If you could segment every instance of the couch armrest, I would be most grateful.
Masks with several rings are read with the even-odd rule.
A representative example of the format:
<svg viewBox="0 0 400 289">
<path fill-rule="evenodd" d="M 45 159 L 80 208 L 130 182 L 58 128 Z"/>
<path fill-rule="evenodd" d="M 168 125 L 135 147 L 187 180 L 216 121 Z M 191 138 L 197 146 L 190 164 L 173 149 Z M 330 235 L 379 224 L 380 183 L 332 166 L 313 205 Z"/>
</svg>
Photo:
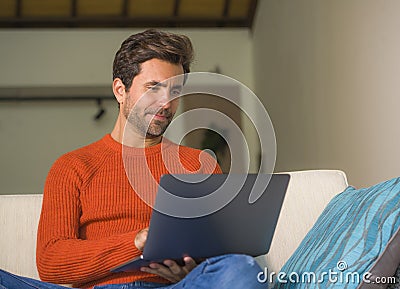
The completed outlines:
<svg viewBox="0 0 400 289">
<path fill-rule="evenodd" d="M 38 224 L 41 208 L 42 198 L 42 194 L 25 194 L 23 195 L 0 195 L 0 224 L 1 228 L 0 249 L 0 268 L 18 275 L 34 278 L 38 279 L 38 273 L 36 269 L 36 263 L 35 259 L 36 251 L 36 237 Z"/>
</svg>

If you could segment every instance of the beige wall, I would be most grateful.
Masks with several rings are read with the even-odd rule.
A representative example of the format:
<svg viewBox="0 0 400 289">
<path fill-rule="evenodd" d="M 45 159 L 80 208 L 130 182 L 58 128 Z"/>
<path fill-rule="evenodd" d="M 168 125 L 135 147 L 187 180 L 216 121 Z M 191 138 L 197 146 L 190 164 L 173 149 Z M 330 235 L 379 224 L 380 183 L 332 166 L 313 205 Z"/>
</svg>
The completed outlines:
<svg viewBox="0 0 400 289">
<path fill-rule="evenodd" d="M 19 193 L 40 193 L 50 166 L 58 156 L 73 149 L 89 143 L 101 137 L 112 130 L 117 111 L 116 103 L 109 101 L 104 103 L 108 112 L 98 123 L 92 119 L 98 110 L 95 102 L 0 103 L 0 194 Z M 22 30 L 0 30 L 0 87 L 11 86 L 82 86 L 98 85 L 102 86 L 111 84 L 112 63 L 115 52 L 126 37 L 140 30 L 89 30 L 41 30 Z M 234 78 L 251 87 L 253 86 L 252 42 L 250 33 L 245 29 L 222 30 L 216 29 L 203 30 L 186 29 L 173 31 L 187 34 L 193 41 L 196 51 L 196 59 L 192 71 L 213 71 L 218 64 L 222 73 Z"/>
<path fill-rule="evenodd" d="M 8 30 L 4 29 L 0 31 L 0 58 L 1 62 L 0 71 L 0 86 L 41 85 L 103 85 L 111 83 L 112 63 L 114 55 L 123 40 L 132 34 L 143 30 L 121 29 L 72 29 L 68 30 L 58 29 L 38 29 L 34 30 L 20 29 Z M 170 29 L 169 31 L 187 34 L 191 39 L 195 48 L 195 59 L 192 71 L 213 71 L 217 65 L 221 68 L 221 73 L 239 80 L 248 86 L 253 87 L 252 52 L 252 44 L 251 33 L 245 29 Z"/>
<path fill-rule="evenodd" d="M 253 33 L 243 29 L 222 30 L 214 29 L 207 30 L 197 29 L 174 30 L 188 34 L 193 40 L 197 53 L 194 71 L 213 71 L 218 64 L 222 73 L 235 78 L 252 88 L 266 105 L 276 130 L 278 148 L 276 171 L 317 168 L 338 168 L 347 172 L 351 185 L 366 186 L 400 174 L 400 157 L 398 151 L 400 144 L 399 113 L 400 101 L 398 80 L 400 73 L 400 19 L 397 15 L 400 5 L 398 0 L 330 0 L 326 1 L 312 0 L 293 1 L 285 0 L 261 0 Z M 0 104 L 0 142 L 1 160 L 0 193 L 41 192 L 45 177 L 51 164 L 60 154 L 93 141 L 112 129 L 116 112 L 115 102 L 106 102 L 107 114 L 99 123 L 92 120 L 97 111 L 95 104 L 90 103 L 36 103 Z M 106 85 L 110 84 L 112 58 L 122 40 L 138 30 L 0 30 L 0 86 L 53 85 Z"/>
<path fill-rule="evenodd" d="M 277 136 L 278 152 L 276 170 L 280 171 L 313 168 L 336 168 L 344 170 L 348 175 L 350 183 L 357 186 L 367 186 L 386 179 L 400 175 L 400 115 L 399 111 L 400 105 L 400 18 L 397 13 L 400 9 L 400 1 L 394 0 L 377 1 L 373 0 L 330 0 L 326 1 L 312 0 L 293 1 L 287 0 L 263 0 L 260 4 L 255 26 L 254 41 L 255 73 L 255 90 L 266 106 L 274 124 Z"/>
</svg>

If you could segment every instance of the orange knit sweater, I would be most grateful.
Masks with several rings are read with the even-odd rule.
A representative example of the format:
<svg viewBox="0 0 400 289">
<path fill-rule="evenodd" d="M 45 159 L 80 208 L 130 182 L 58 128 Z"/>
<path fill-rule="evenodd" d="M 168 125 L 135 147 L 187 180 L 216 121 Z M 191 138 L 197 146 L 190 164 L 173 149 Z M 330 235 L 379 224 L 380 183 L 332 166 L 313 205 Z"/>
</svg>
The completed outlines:
<svg viewBox="0 0 400 289">
<path fill-rule="evenodd" d="M 37 267 L 42 280 L 60 284 L 71 284 L 75 287 L 90 287 L 103 284 L 124 283 L 140 280 L 155 282 L 167 282 L 166 280 L 154 275 L 140 272 L 111 274 L 109 269 L 141 254 L 134 244 L 134 238 L 138 232 L 149 225 L 151 209 L 134 191 L 126 175 L 122 155 L 122 145 L 115 141 L 109 134 L 92 144 L 64 155 L 57 160 L 49 172 L 45 185 L 42 208 L 38 231 L 37 246 Z M 141 187 L 151 192 L 156 191 L 156 186 L 145 172 L 149 170 L 157 184 L 162 174 L 194 172 L 203 173 L 221 173 L 220 169 L 212 157 L 198 150 L 174 144 L 165 140 L 163 145 L 159 144 L 145 149 L 129 148 L 129 166 L 136 177 L 142 180 Z"/>
</svg>

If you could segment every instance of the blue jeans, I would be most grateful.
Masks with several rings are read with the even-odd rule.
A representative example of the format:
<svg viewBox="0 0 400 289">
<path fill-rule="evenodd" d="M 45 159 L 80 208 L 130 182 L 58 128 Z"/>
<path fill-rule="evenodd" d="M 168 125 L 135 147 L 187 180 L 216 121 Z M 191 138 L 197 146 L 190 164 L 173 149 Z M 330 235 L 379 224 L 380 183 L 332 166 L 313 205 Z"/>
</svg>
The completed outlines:
<svg viewBox="0 0 400 289">
<path fill-rule="evenodd" d="M 244 255 L 234 255 L 233 254 L 210 258 L 201 263 L 194 269 L 182 280 L 176 284 L 168 285 L 139 281 L 131 283 L 94 286 L 95 289 L 140 289 L 151 288 L 174 289 L 211 289 L 215 288 L 222 289 L 264 289 L 268 288 L 267 284 L 263 284 L 258 281 L 257 276 L 261 269 L 252 257 Z M 66 287 L 24 277 L 20 277 L 0 270 L 0 289 L 65 289 Z"/>
</svg>

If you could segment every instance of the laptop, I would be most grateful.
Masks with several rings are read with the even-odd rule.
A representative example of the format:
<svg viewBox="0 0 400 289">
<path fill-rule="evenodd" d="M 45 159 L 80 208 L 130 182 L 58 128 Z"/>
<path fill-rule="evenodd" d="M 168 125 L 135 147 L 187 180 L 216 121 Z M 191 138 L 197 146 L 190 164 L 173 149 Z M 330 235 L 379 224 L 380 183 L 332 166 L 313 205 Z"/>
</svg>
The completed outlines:
<svg viewBox="0 0 400 289">
<path fill-rule="evenodd" d="M 152 212 L 147 240 L 142 255 L 111 269 L 112 272 L 129 272 L 138 271 L 142 267 L 155 262 L 161 263 L 167 259 L 174 260 L 182 265 L 184 256 L 190 256 L 196 260 L 202 260 L 209 257 L 232 253 L 256 256 L 268 253 L 284 198 L 290 178 L 289 174 L 215 174 L 209 175 L 193 174 L 185 175 L 165 175 L 161 177 L 153 211 Z"/>
</svg>

